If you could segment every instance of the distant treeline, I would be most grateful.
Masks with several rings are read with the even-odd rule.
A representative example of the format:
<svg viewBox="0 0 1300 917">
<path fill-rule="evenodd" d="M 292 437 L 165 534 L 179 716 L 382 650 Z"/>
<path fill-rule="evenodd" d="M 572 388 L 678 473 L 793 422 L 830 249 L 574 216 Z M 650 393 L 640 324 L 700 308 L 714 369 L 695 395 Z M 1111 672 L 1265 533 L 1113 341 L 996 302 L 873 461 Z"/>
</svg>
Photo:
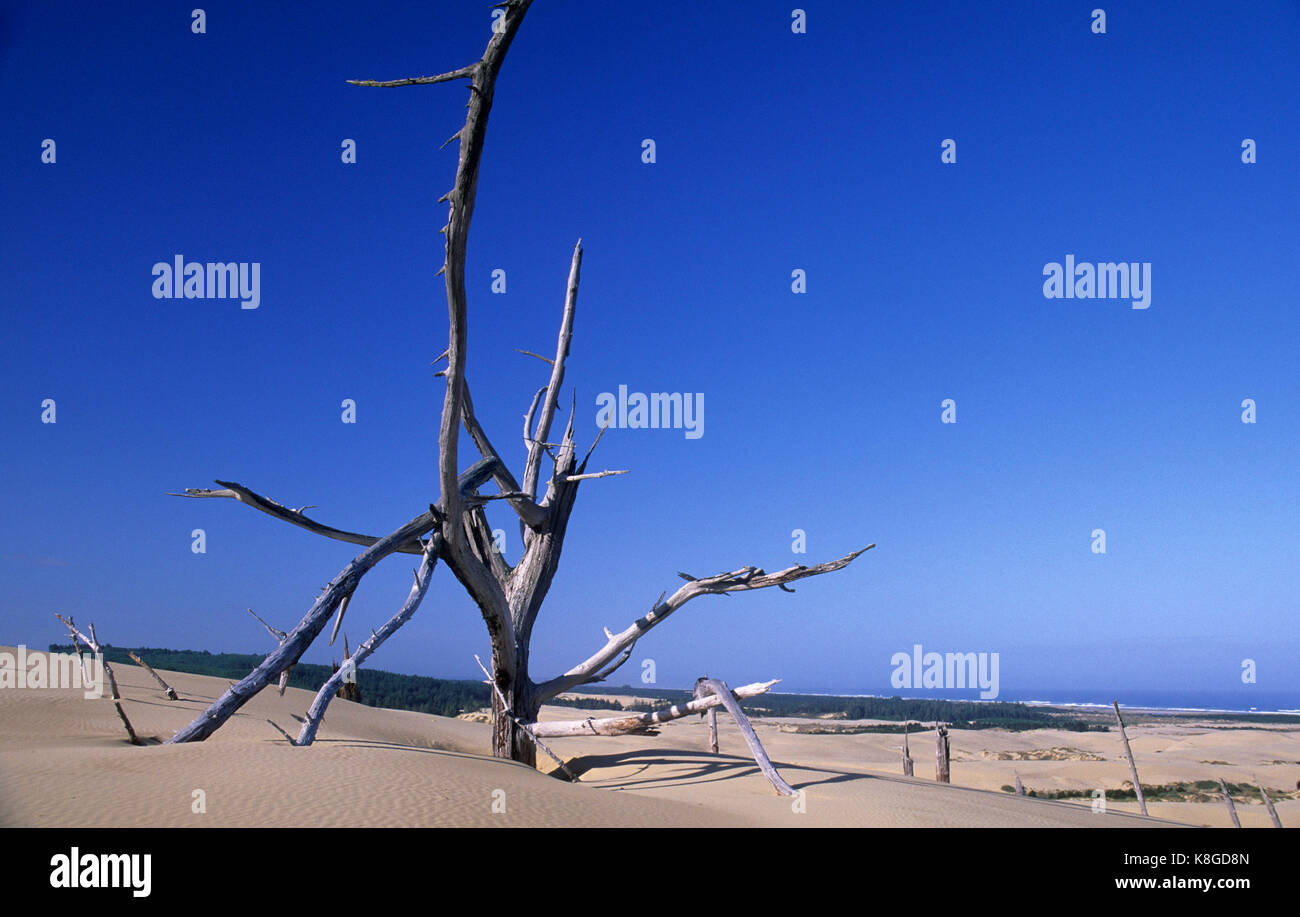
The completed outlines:
<svg viewBox="0 0 1300 917">
<path fill-rule="evenodd" d="M 445 680 L 422 676 L 407 675 L 359 667 L 357 677 L 363 705 L 395 709 L 401 709 L 447 716 L 481 709 L 491 704 L 488 684 L 470 680 Z M 130 649 L 155 668 L 236 680 L 241 679 L 264 660 L 261 655 L 153 648 L 122 648 L 106 645 L 103 654 L 110 663 L 134 664 L 127 654 Z M 329 666 L 299 663 L 291 671 L 288 685 L 316 692 L 332 673 Z M 75 652 L 70 644 L 51 644 L 50 652 L 69 653 Z"/>
<path fill-rule="evenodd" d="M 905 721 L 932 723 L 938 720 L 973 728 L 1001 728 L 1011 730 L 1055 728 L 1077 731 L 1107 730 L 1109 726 L 1069 716 L 1058 710 L 1015 703 L 991 702 L 980 703 L 925 699 L 841 697 L 768 693 L 742 702 L 745 709 L 753 716 L 822 717 L 851 720 L 872 719 L 896 721 L 901 725 L 877 727 L 878 732 L 900 732 Z M 490 706 L 490 689 L 485 683 L 471 680 L 447 680 L 359 667 L 356 675 L 364 705 L 452 716 Z M 262 655 L 153 648 L 122 648 L 105 645 L 105 658 L 111 663 L 133 664 L 127 653 L 133 651 L 155 668 L 239 680 L 263 661 Z M 626 685 L 619 687 L 602 686 L 588 690 L 646 699 L 627 707 L 603 698 L 552 699 L 548 704 L 595 709 L 641 711 L 653 708 L 652 700 L 683 704 L 691 699 L 691 691 Z M 289 685 L 315 692 L 333 674 L 328 666 L 301 663 L 292 668 Z M 50 652 L 72 653 L 71 644 L 50 644 Z"/>
</svg>

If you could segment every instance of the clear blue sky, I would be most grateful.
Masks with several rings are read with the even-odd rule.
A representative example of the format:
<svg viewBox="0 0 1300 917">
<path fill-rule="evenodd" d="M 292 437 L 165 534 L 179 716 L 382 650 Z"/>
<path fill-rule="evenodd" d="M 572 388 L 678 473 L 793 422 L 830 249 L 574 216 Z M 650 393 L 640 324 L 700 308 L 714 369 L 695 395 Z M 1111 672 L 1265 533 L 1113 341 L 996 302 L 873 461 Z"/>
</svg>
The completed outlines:
<svg viewBox="0 0 1300 917">
<path fill-rule="evenodd" d="M 521 417 L 547 368 L 513 348 L 552 352 L 572 244 L 584 239 L 582 287 L 563 404 L 576 391 L 580 442 L 595 436 L 595 397 L 606 390 L 704 393 L 706 431 L 610 430 L 592 463 L 632 473 L 582 486 L 559 573 L 535 633 L 532 674 L 540 681 L 580 661 L 689 573 L 818 561 L 876 542 L 850 569 L 781 591 L 698 599 L 641 642 L 625 676 L 653 657 L 661 684 L 684 685 L 705 672 L 737 683 L 782 676 L 788 690 L 889 692 L 890 656 L 920 643 L 929 651 L 1000 652 L 1002 692 L 1057 687 L 1240 689 L 1241 659 L 1256 659 L 1260 691 L 1300 693 L 1296 615 L 1300 521 L 1297 315 L 1300 10 L 1296 3 L 1106 3 L 1107 34 L 1091 33 L 1088 2 L 807 4 L 807 35 L 792 34 L 789 3 L 601 4 L 536 0 L 497 84 L 470 244 L 470 378 L 480 419 L 519 471 Z M 354 552 L 229 501 L 180 500 L 164 493 L 231 478 L 333 525 L 382 535 L 437 499 L 436 436 L 443 389 L 428 363 L 447 346 L 440 235 L 457 147 L 437 148 L 463 121 L 465 84 L 364 90 L 343 81 L 440 73 L 476 60 L 491 32 L 487 3 L 377 3 L 207 4 L 207 34 L 191 34 L 189 5 L 25 3 L 0 11 L 3 333 L 0 337 L 0 642 L 42 646 L 61 637 L 54 611 L 93 621 L 108 642 L 252 652 L 271 648 L 245 607 L 287 630 Z M 479 678 L 471 654 L 488 650 L 482 619 L 442 567 L 423 609 L 372 661 L 374 668 Z M 151 267 L 174 258 L 261 263 L 261 308 L 242 311 L 235 300 L 153 298 Z M 1152 303 L 1043 297 L 1043 266 L 1065 259 L 1152 263 Z M 354 639 L 387 618 L 406 595 L 413 558 L 399 556 L 364 580 L 344 627 Z M 356 399 L 358 424 L 340 423 L 342 399 Z M 940 163 L 942 139 L 957 140 L 957 163 Z M 507 293 L 490 293 L 492 269 L 507 270 Z M 343 138 L 357 141 L 357 164 L 339 161 Z M 192 529 L 207 530 L 207 554 L 191 553 Z M 957 424 L 939 422 L 944 398 L 957 401 Z M 1258 423 L 1241 423 L 1242 399 L 1257 401 Z M 792 529 L 806 530 L 808 554 L 792 554 Z M 1258 163 L 1241 163 L 1242 139 L 1256 140 Z M 657 163 L 641 163 L 642 139 L 657 141 Z M 57 401 L 57 424 L 40 423 L 45 398 Z M 791 270 L 807 271 L 807 293 L 791 292 Z M 1093 529 L 1106 530 L 1107 554 L 1091 552 Z M 56 140 L 57 163 L 41 163 L 43 139 Z"/>
</svg>

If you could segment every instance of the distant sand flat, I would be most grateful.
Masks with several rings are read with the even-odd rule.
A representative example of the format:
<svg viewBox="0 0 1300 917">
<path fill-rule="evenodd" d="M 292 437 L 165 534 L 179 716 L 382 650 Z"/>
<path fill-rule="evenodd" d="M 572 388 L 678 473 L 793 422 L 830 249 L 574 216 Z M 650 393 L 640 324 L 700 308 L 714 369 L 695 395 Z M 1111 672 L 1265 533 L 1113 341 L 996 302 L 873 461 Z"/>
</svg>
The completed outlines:
<svg viewBox="0 0 1300 917">
<path fill-rule="evenodd" d="M 954 732 L 953 749 L 972 761 L 953 765 L 958 787 L 896 776 L 899 735 L 816 736 L 785 733 L 759 720 L 759 734 L 786 780 L 806 793 L 806 812 L 796 814 L 757 771 L 737 730 L 721 716 L 721 756 L 707 754 L 706 729 L 697 717 L 668 724 L 659 737 L 557 738 L 550 745 L 583 775 L 578 786 L 488 755 L 490 731 L 486 724 L 334 701 L 313 747 L 293 748 L 266 722 L 268 718 L 294 735 L 312 693 L 291 687 L 283 698 L 265 689 L 209 740 L 195 745 L 131 747 L 109 700 L 85 700 L 79 690 L 0 689 L 0 826 L 579 826 L 1015 826 L 1154 827 L 1170 823 L 1127 814 L 1118 803 L 1099 816 L 1085 804 L 1018 798 L 999 791 L 1014 765 L 1030 786 L 1091 778 L 1078 768 L 1108 768 L 1104 776 L 1115 786 L 1127 775 L 1106 734 Z M 115 665 L 125 708 L 139 735 L 159 743 L 193 718 L 228 686 L 222 678 L 163 672 L 183 699 L 169 702 L 146 672 L 135 666 Z M 1201 759 L 1239 761 L 1244 750 L 1238 734 L 1211 735 L 1205 743 L 1138 732 L 1134 740 L 1139 762 L 1158 740 L 1171 750 L 1181 741 L 1197 775 L 1239 779 L 1234 767 L 1207 767 Z M 981 758 L 981 752 L 1069 747 L 1102 754 L 1106 762 L 1048 760 L 1004 761 Z M 1268 742 L 1268 759 L 1300 760 L 1296 735 L 1254 731 L 1247 741 Z M 1153 815 L 1204 825 L 1221 806 L 1167 804 L 1153 807 Z M 923 735 L 913 737 L 912 752 L 921 778 L 933 770 L 933 748 Z M 1143 782 L 1164 782 L 1173 756 L 1143 773 Z M 1300 806 L 1291 800 L 1278 805 L 1286 824 L 1300 823 Z M 583 714 L 572 708 L 546 708 L 544 719 L 574 718 Z M 1263 807 L 1238 804 L 1245 824 L 1256 823 Z M 195 790 L 203 790 L 206 813 L 192 812 Z M 1293 772 L 1299 765 L 1269 765 L 1258 772 Z"/>
</svg>

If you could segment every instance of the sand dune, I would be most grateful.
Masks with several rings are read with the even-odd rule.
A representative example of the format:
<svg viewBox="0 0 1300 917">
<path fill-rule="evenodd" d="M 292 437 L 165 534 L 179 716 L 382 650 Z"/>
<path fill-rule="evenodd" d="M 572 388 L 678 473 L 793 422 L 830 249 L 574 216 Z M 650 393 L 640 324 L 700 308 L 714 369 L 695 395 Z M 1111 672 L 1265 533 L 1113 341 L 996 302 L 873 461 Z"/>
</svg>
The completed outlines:
<svg viewBox="0 0 1300 917">
<path fill-rule="evenodd" d="M 1076 772 L 1083 766 L 1111 768 L 1105 777 L 1117 786 L 1126 769 L 1102 734 L 954 733 L 955 778 L 969 785 L 952 787 L 896 776 L 898 735 L 815 736 L 781 732 L 775 723 L 759 722 L 759 734 L 787 781 L 805 793 L 804 812 L 797 811 L 759 775 L 737 730 L 724 722 L 719 757 L 706 753 L 706 730 L 697 718 L 668 724 L 659 737 L 567 738 L 549 743 L 582 777 L 576 786 L 521 765 L 489 758 L 489 726 L 480 723 L 333 701 L 315 746 L 293 748 L 266 720 L 294 734 L 312 695 L 303 690 L 264 691 L 205 743 L 175 746 L 159 744 L 225 690 L 223 679 L 163 672 L 182 700 L 168 701 L 147 673 L 133 665 L 115 665 L 126 711 L 147 746 L 130 746 L 109 699 L 85 700 L 78 689 L 0 689 L 0 826 L 794 826 L 1157 826 L 1168 823 L 1126 814 L 1118 804 L 1099 816 L 1085 804 L 1018 798 L 999 791 L 1014 764 L 1029 786 L 1096 779 Z M 991 759 L 981 753 L 1068 747 L 1095 751 L 1107 761 Z M 1199 758 L 1241 759 L 1242 747 L 1236 736 L 1216 735 L 1201 746 L 1192 741 L 1189 752 Z M 1141 731 L 1134 740 L 1138 755 L 1157 758 L 1188 738 Z M 1220 807 L 1168 804 L 1152 813 L 1181 822 L 1208 823 L 1187 811 Z M 928 772 L 932 750 L 920 740 L 912 747 L 922 779 Z M 1265 773 L 1297 771 L 1294 765 L 1263 765 L 1251 759 L 1246 769 Z M 564 719 L 581 715 L 572 708 L 547 708 L 543 718 Z M 1300 823 L 1300 807 L 1286 802 L 1283 819 Z M 1275 758 L 1300 757 L 1279 745 L 1269 752 Z M 1171 774 L 1153 765 L 1150 780 L 1166 780 Z M 1241 767 L 1214 767 L 1229 780 Z"/>
</svg>

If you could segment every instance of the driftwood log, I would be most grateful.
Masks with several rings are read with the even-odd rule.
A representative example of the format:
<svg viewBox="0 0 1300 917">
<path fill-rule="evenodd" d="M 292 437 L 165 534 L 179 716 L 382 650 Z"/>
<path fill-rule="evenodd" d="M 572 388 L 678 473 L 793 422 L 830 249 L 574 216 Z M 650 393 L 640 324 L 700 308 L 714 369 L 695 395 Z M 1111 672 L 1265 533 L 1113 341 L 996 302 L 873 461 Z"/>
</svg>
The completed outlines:
<svg viewBox="0 0 1300 917">
<path fill-rule="evenodd" d="M 685 704 L 673 705 L 642 713 L 611 717 L 576 720 L 537 722 L 533 727 L 534 734 L 544 738 L 573 736 L 610 736 L 636 734 L 657 735 L 657 725 L 694 714 L 702 713 L 713 707 L 722 706 L 722 699 L 713 693 L 706 697 L 693 700 Z M 732 692 L 737 698 L 746 698 L 765 693 L 781 680 L 774 679 L 769 681 L 742 686 Z"/>
</svg>

